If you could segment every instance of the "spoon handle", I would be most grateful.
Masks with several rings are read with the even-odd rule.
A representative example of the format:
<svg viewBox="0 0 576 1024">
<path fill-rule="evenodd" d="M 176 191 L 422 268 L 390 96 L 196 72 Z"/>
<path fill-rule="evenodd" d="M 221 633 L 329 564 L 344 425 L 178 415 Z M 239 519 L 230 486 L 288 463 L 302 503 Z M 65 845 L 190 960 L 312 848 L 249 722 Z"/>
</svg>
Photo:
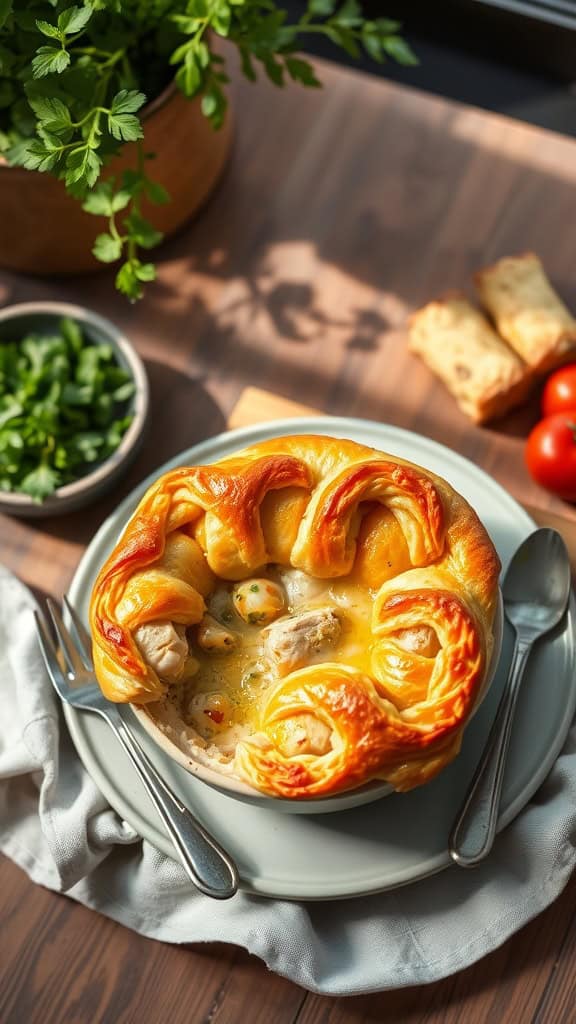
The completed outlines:
<svg viewBox="0 0 576 1024">
<path fill-rule="evenodd" d="M 495 837 L 505 765 L 516 703 L 525 668 L 533 642 L 525 640 L 517 635 L 511 664 L 508 676 L 485 748 L 462 806 L 457 816 L 450 836 L 448 849 L 451 857 L 461 867 L 472 867 L 484 859 L 491 850 Z"/>
</svg>

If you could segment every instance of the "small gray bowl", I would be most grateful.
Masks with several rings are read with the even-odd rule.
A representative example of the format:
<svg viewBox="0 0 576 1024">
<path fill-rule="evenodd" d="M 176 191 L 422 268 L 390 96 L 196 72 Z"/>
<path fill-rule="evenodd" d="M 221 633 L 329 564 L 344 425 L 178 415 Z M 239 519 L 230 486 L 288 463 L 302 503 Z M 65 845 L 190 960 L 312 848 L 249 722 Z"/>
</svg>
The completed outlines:
<svg viewBox="0 0 576 1024">
<path fill-rule="evenodd" d="M 134 458 L 142 442 L 149 404 L 149 388 L 145 368 L 140 358 L 128 340 L 111 322 L 83 307 L 61 302 L 46 301 L 12 305 L 0 310 L 0 344 L 23 337 L 30 332 L 41 334 L 53 331 L 63 317 L 68 317 L 78 324 L 86 338 L 96 343 L 107 343 L 113 348 L 120 366 L 129 372 L 135 384 L 135 392 L 128 409 L 133 418 L 117 449 L 105 460 L 95 465 L 94 470 L 71 483 L 64 485 L 40 504 L 23 493 L 0 491 L 0 512 L 21 517 L 45 517 L 71 512 L 96 500 L 112 487 Z"/>
</svg>

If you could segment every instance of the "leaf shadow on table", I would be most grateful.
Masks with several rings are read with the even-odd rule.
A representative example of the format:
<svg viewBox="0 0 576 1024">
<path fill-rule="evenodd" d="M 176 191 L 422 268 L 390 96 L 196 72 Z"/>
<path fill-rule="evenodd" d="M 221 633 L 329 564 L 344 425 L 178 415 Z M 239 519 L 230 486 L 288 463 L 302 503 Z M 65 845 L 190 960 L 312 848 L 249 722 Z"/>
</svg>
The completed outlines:
<svg viewBox="0 0 576 1024">
<path fill-rule="evenodd" d="M 304 96 L 297 88 L 279 93 L 262 81 L 256 88 L 240 79 L 234 83 L 233 105 L 237 107 L 233 153 L 222 181 L 199 217 L 157 252 L 160 259 L 183 261 L 191 272 L 208 273 L 224 281 L 251 275 L 267 246 L 310 243 L 314 262 L 302 265 L 305 281 L 318 263 L 335 266 L 352 280 L 379 292 L 397 295 L 411 308 L 451 288 L 472 289 L 472 273 L 500 255 L 536 248 L 562 294 L 573 294 L 568 255 L 573 248 L 563 224 L 572 207 L 573 184 L 564 166 L 571 142 L 551 134 L 540 136 L 512 120 L 498 119 L 415 92 L 388 93 L 384 83 L 351 76 L 344 85 L 330 80 L 340 74 L 326 65 L 321 69 L 326 88 Z"/>
<path fill-rule="evenodd" d="M 66 516 L 37 520 L 43 531 L 71 542 L 87 544 L 100 525 L 127 495 L 148 476 L 158 470 L 167 461 L 186 449 L 225 429 L 225 416 L 216 401 L 212 398 L 199 378 L 156 361 L 145 360 L 149 380 L 152 415 L 148 422 L 143 444 L 134 462 L 118 485 L 92 505 Z"/>
</svg>

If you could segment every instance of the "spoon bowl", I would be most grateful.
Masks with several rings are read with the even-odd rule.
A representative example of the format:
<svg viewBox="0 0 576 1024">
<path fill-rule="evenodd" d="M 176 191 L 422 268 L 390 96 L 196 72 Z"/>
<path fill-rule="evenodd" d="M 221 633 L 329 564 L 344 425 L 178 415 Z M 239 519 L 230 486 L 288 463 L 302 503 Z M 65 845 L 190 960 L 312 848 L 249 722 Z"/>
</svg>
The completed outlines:
<svg viewBox="0 0 576 1024">
<path fill-rule="evenodd" d="M 566 609 L 570 591 L 570 566 L 568 554 L 562 537 L 555 530 L 543 528 L 530 535 L 518 548 L 507 571 L 503 586 L 504 613 L 506 617 L 516 630 L 526 634 L 533 634 L 535 639 L 554 628 L 561 621 Z"/>
</svg>

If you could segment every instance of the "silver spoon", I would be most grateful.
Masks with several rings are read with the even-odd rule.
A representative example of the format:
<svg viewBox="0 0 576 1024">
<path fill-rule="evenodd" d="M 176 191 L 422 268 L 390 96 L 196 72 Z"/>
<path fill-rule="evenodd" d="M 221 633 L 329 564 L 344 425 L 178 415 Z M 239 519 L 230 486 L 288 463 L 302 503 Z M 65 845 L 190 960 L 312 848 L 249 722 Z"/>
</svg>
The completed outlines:
<svg viewBox="0 0 576 1024">
<path fill-rule="evenodd" d="M 570 592 L 571 576 L 568 552 L 560 534 L 550 528 L 542 528 L 530 535 L 515 552 L 504 579 L 503 598 L 505 615 L 515 630 L 515 644 L 509 673 L 488 740 L 463 804 L 456 818 L 449 840 L 449 853 L 453 860 L 462 867 L 472 867 L 484 859 L 491 850 L 495 837 L 505 765 L 516 704 L 525 668 L 534 642 L 558 625 L 566 611 Z"/>
</svg>

